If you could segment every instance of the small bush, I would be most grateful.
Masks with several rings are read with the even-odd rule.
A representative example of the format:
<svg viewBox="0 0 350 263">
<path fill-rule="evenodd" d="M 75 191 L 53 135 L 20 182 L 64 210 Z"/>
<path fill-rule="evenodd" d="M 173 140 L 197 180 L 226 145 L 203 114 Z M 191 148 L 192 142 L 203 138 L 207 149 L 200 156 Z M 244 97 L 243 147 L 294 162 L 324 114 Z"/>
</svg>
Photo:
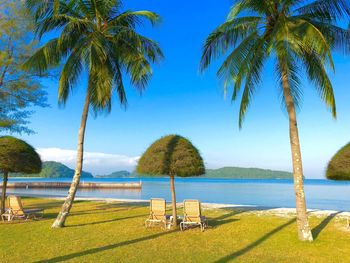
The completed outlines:
<svg viewBox="0 0 350 263">
<path fill-rule="evenodd" d="M 162 175 L 176 175 L 182 177 L 203 175 L 205 171 L 203 160 L 198 151 L 189 140 L 178 135 L 169 135 L 161 138 L 152 144 L 141 157 L 136 168 L 137 172 L 141 174 Z"/>
<path fill-rule="evenodd" d="M 333 180 L 350 180 L 350 143 L 349 143 L 338 151 L 333 157 L 330 161 L 327 168 L 326 175 L 327 178 Z"/>
<path fill-rule="evenodd" d="M 0 170 L 4 172 L 5 171 L 12 173 L 29 173 L 27 174 L 35 173 L 39 173 L 42 168 L 42 163 L 40 157 L 36 152 L 35 149 L 24 141 L 11 136 L 4 136 L 0 138 Z"/>
</svg>

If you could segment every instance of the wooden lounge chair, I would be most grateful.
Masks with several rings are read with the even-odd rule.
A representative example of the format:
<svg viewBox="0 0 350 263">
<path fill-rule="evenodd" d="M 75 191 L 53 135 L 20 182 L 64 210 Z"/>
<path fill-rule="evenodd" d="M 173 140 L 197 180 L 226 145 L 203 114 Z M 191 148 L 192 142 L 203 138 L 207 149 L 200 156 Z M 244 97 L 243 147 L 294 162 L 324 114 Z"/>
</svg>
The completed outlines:
<svg viewBox="0 0 350 263">
<path fill-rule="evenodd" d="M 202 232 L 203 231 L 208 227 L 206 217 L 201 215 L 201 203 L 197 200 L 184 200 L 183 207 L 184 211 L 184 215 L 183 220 L 180 224 L 180 227 L 181 231 L 182 231 L 189 227 L 196 226 L 200 226 Z"/>
<path fill-rule="evenodd" d="M 170 217 L 169 215 L 166 215 L 166 203 L 165 199 L 163 199 L 155 198 L 150 200 L 150 213 L 149 217 L 145 222 L 145 226 L 147 227 L 151 227 L 157 225 L 165 226 L 164 227 L 166 230 Z"/>
<path fill-rule="evenodd" d="M 11 214 L 11 220 L 14 219 L 24 219 L 26 220 L 31 218 L 35 219 L 42 218 L 43 216 L 44 210 L 42 209 L 23 209 L 23 207 L 21 199 L 19 196 L 9 195 L 11 196 L 8 196 L 9 207 L 9 211 Z"/>
</svg>

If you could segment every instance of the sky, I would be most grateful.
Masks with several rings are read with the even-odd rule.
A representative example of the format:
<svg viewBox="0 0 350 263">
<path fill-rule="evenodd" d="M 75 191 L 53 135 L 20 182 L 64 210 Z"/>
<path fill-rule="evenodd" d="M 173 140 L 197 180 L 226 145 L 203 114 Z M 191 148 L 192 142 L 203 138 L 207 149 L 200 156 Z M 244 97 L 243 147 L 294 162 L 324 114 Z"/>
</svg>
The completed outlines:
<svg viewBox="0 0 350 263">
<path fill-rule="evenodd" d="M 172 1 L 168 0 L 124 0 L 125 9 L 154 11 L 161 15 L 163 21 L 153 29 L 149 24 L 139 29 L 140 33 L 158 41 L 166 57 L 160 64 L 153 67 L 154 74 L 146 90 L 141 96 L 128 84 L 126 88 L 128 103 L 127 109 L 121 108 L 115 96 L 111 114 L 96 117 L 91 113 L 88 120 L 85 142 L 84 170 L 97 174 L 105 174 L 120 170 L 133 170 L 139 157 L 153 141 L 167 134 L 178 134 L 189 138 L 202 154 L 207 168 L 217 168 L 225 166 L 254 167 L 292 171 L 289 137 L 288 118 L 282 107 L 274 73 L 273 63 L 269 62 L 264 69 L 263 82 L 259 88 L 249 109 L 242 130 L 238 128 L 238 104 L 224 98 L 222 85 L 215 75 L 219 64 L 215 63 L 203 75 L 198 71 L 203 42 L 211 31 L 225 20 L 232 2 L 228 0 L 215 1 L 183 0 Z M 350 102 L 349 77 L 350 59 L 334 53 L 336 73 L 330 73 L 336 96 L 338 116 L 337 120 L 332 119 L 332 115 L 319 98 L 314 88 L 305 80 L 303 84 L 304 91 L 303 104 L 298 113 L 298 123 L 304 168 L 306 178 L 324 178 L 325 170 L 328 162 L 338 149 L 349 142 L 350 132 Z M 75 152 L 86 84 L 83 77 L 65 107 L 57 105 L 57 80 L 42 80 L 48 92 L 48 101 L 51 106 L 47 108 L 35 108 L 36 112 L 31 119 L 30 128 L 34 129 L 37 134 L 20 136 L 38 150 L 43 160 L 52 160 L 59 161 L 74 169 L 75 162 Z"/>
</svg>

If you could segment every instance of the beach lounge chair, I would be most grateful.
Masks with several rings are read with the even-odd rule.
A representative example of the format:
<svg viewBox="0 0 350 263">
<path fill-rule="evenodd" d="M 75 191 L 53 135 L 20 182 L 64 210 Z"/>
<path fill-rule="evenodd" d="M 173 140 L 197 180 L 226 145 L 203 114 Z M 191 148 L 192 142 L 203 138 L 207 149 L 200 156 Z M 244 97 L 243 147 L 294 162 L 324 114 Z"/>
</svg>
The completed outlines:
<svg viewBox="0 0 350 263">
<path fill-rule="evenodd" d="M 197 200 L 184 200 L 183 206 L 184 214 L 183 220 L 180 224 L 180 228 L 182 232 L 184 230 L 188 227 L 196 226 L 200 226 L 202 232 L 203 231 L 207 228 L 207 221 L 205 216 L 202 216 L 201 211 L 201 203 Z"/>
<path fill-rule="evenodd" d="M 43 216 L 44 210 L 42 209 L 23 209 L 23 207 L 21 199 L 19 196 L 9 195 L 11 196 L 8 196 L 9 207 L 9 211 L 12 215 L 10 220 L 15 219 L 24 219 L 26 220 L 31 218 L 35 219 L 42 218 Z"/>
<path fill-rule="evenodd" d="M 150 200 L 150 213 L 149 217 L 145 222 L 145 226 L 147 227 L 151 227 L 157 225 L 165 226 L 164 227 L 166 230 L 170 217 L 169 215 L 166 215 L 166 203 L 165 199 L 155 198 L 154 198 Z"/>
</svg>

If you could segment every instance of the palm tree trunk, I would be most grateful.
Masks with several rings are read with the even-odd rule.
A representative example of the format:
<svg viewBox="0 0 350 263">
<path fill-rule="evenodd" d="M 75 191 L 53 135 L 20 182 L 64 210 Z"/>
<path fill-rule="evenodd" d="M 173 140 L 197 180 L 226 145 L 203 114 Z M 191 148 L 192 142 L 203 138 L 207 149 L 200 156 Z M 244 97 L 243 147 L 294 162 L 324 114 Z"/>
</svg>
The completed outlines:
<svg viewBox="0 0 350 263">
<path fill-rule="evenodd" d="M 51 228 L 59 228 L 64 226 L 67 217 L 69 213 L 73 203 L 79 183 L 83 165 L 83 157 L 84 139 L 87 119 L 88 115 L 90 100 L 90 96 L 88 92 L 87 92 L 80 125 L 78 136 L 77 156 L 75 173 L 72 182 L 67 196 L 63 205 L 62 206 L 61 210 Z"/>
<path fill-rule="evenodd" d="M 177 219 L 176 202 L 175 186 L 174 181 L 174 175 L 170 175 L 170 183 L 172 198 L 172 209 L 173 223 L 173 227 L 176 227 L 177 225 Z"/>
<path fill-rule="evenodd" d="M 9 172 L 5 171 L 3 173 L 3 181 L 2 188 L 1 205 L 1 210 L 0 214 L 3 214 L 5 212 L 6 200 L 6 192 L 8 177 L 8 173 Z"/>
<path fill-rule="evenodd" d="M 294 187 L 296 199 L 297 226 L 299 239 L 303 241 L 313 241 L 312 232 L 311 232 L 308 220 L 306 205 L 304 187 L 302 160 L 298 131 L 296 114 L 294 101 L 291 93 L 290 88 L 288 77 L 286 70 L 283 71 L 284 65 L 280 64 L 282 71 L 282 83 L 283 93 L 286 105 L 289 118 L 289 124 L 290 140 L 292 157 L 293 167 Z"/>
</svg>

